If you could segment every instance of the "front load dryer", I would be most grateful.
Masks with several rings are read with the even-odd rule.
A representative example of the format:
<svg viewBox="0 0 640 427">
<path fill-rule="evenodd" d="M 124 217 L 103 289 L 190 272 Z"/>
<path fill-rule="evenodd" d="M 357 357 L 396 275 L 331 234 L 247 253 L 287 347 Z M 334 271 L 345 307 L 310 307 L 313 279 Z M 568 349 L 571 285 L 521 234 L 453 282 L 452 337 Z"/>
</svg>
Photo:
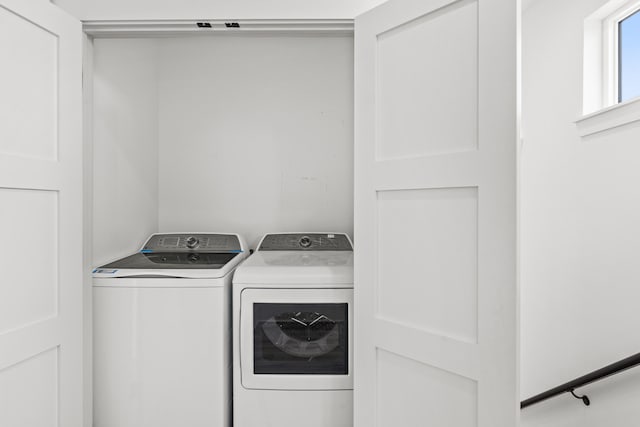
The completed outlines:
<svg viewBox="0 0 640 427">
<path fill-rule="evenodd" d="M 277 233 L 264 236 L 255 252 L 236 271 L 233 282 L 234 414 L 234 427 L 353 427 L 353 253 L 351 241 L 346 234 L 332 233 Z"/>
<path fill-rule="evenodd" d="M 246 243 L 236 234 L 186 233 L 153 234 L 138 253 L 97 268 L 93 272 L 93 313 L 94 427 L 231 427 L 231 357 L 230 292 L 233 271 L 246 255 Z"/>
</svg>

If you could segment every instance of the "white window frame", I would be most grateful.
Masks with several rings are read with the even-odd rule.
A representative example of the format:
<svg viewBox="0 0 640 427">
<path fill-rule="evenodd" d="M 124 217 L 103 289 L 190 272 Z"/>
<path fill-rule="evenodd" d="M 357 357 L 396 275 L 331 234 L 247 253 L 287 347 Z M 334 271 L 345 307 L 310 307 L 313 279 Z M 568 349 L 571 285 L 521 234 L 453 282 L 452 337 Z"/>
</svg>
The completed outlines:
<svg viewBox="0 0 640 427">
<path fill-rule="evenodd" d="M 636 12 L 640 9 L 640 0 L 611 0 L 585 19 L 584 30 L 583 83 L 583 116 L 576 121 L 579 135 L 583 137 L 635 122 L 640 121 L 640 97 L 623 102 L 618 102 L 619 80 L 618 68 L 619 50 L 619 22 Z"/>
<path fill-rule="evenodd" d="M 603 38 L 603 51 L 604 65 L 605 69 L 603 83 L 603 88 L 605 107 L 620 103 L 619 98 L 619 34 L 619 26 L 620 22 L 640 10 L 640 1 L 639 0 L 628 1 L 620 8 L 603 20 L 602 26 Z"/>
</svg>

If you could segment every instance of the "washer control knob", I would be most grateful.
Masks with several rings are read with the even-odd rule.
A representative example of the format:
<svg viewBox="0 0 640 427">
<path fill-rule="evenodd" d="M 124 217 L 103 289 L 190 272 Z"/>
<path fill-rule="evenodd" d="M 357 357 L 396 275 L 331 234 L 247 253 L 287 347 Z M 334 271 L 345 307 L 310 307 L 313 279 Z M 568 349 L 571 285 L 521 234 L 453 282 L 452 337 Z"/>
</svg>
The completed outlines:
<svg viewBox="0 0 640 427">
<path fill-rule="evenodd" d="M 200 256 L 196 253 L 192 253 L 188 255 L 188 258 L 189 262 L 193 263 L 197 263 L 200 259 Z"/>
<path fill-rule="evenodd" d="M 192 249 L 196 248 L 199 244 L 199 239 L 193 236 L 191 236 L 187 238 L 186 243 L 187 248 Z"/>
<path fill-rule="evenodd" d="M 312 243 L 311 239 L 307 236 L 302 236 L 299 241 L 299 245 L 304 248 L 308 248 L 310 247 Z"/>
</svg>

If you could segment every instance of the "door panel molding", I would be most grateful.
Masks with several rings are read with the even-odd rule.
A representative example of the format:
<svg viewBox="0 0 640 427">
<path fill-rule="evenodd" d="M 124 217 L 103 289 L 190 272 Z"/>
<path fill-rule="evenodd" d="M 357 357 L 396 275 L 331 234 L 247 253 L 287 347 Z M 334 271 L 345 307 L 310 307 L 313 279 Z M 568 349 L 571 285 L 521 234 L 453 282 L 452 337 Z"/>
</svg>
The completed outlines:
<svg viewBox="0 0 640 427">
<path fill-rule="evenodd" d="M 446 425 L 490 427 L 514 427 L 518 418 L 518 312 L 516 222 L 516 176 L 517 152 L 519 0 L 391 0 L 355 19 L 355 52 L 355 235 L 354 282 L 356 316 L 355 427 Z M 419 379 L 437 379 L 448 392 L 437 393 Z M 412 396 L 423 392 L 427 395 L 415 400 Z M 379 47 L 393 38 L 395 43 Z M 466 403 L 457 406 L 456 398 Z"/>
<path fill-rule="evenodd" d="M 0 425 L 30 425 L 80 427 L 82 423 L 83 400 L 82 317 L 83 273 L 82 254 L 83 242 L 82 227 L 82 31 L 80 22 L 49 2 L 33 0 L 0 0 L 0 31 L 12 32 L 0 38 L 0 51 L 11 68 L 13 86 L 0 101 L 0 110 L 11 111 L 0 118 L 4 131 L 0 148 L 0 197 L 11 206 L 0 215 L 6 219 L 0 229 L 4 237 L 11 236 L 1 251 L 4 259 L 10 266 L 3 298 L 15 304 L 2 320 L 4 332 L 0 334 L 0 382 L 8 394 L 0 400 L 11 407 L 0 407 Z M 20 393 L 24 388 L 34 393 Z"/>
</svg>

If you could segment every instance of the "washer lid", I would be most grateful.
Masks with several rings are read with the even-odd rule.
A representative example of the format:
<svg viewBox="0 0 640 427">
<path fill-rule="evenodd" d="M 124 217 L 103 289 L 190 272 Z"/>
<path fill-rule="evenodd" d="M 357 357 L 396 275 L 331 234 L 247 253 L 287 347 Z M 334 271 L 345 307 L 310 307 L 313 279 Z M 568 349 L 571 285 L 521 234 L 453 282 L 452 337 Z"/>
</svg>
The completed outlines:
<svg viewBox="0 0 640 427">
<path fill-rule="evenodd" d="M 223 267 L 240 253 L 218 253 L 196 252 L 185 253 L 175 252 L 164 252 L 146 253 L 140 252 L 118 260 L 100 267 L 102 269 L 146 269 L 153 270 L 158 269 L 162 270 L 173 269 L 219 269 Z"/>
<path fill-rule="evenodd" d="M 231 234 L 197 233 L 182 234 L 174 233 L 153 234 L 139 252 L 99 267 L 93 271 L 93 277 L 151 277 L 216 278 L 226 276 L 245 256 L 244 245 L 238 235 Z"/>
</svg>

